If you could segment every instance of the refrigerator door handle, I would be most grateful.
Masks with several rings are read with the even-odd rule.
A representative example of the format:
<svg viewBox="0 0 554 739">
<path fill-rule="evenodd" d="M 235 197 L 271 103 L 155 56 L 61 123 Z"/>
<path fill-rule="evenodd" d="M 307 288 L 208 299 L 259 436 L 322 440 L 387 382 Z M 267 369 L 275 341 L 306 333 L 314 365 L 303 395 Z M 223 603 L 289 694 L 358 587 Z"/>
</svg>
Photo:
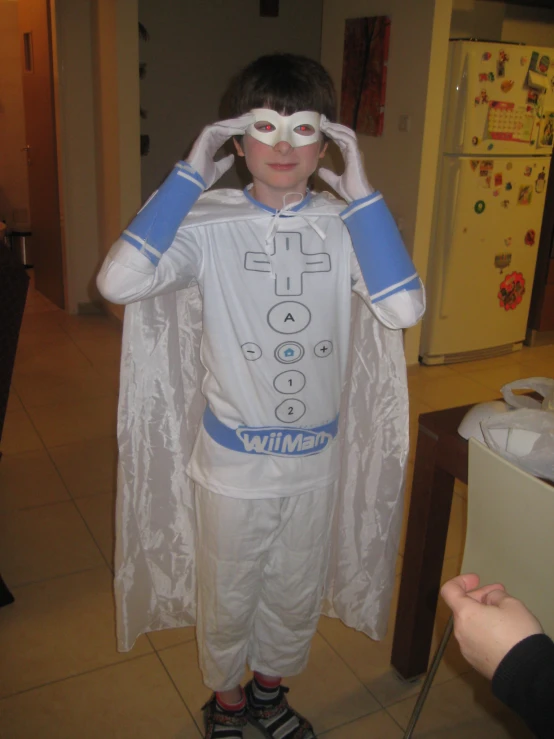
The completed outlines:
<svg viewBox="0 0 554 739">
<path fill-rule="evenodd" d="M 447 192 L 451 192 L 451 196 L 448 200 L 448 213 L 446 222 L 449 224 L 449 233 L 443 248 L 441 291 L 440 305 L 439 310 L 440 318 L 448 318 L 448 308 L 449 288 L 452 282 L 452 267 L 453 241 L 455 233 L 455 215 L 457 208 L 461 161 L 458 159 L 456 162 L 456 167 L 453 177 L 453 186 L 448 188 Z"/>
<path fill-rule="evenodd" d="M 467 112 L 471 103 L 469 94 L 470 86 L 468 82 L 470 61 L 471 52 L 468 52 L 465 57 L 460 83 L 459 95 L 457 99 L 457 117 L 460 118 L 458 126 L 459 133 L 458 142 L 458 151 L 461 152 L 465 150 L 465 142 L 467 119 Z"/>
</svg>

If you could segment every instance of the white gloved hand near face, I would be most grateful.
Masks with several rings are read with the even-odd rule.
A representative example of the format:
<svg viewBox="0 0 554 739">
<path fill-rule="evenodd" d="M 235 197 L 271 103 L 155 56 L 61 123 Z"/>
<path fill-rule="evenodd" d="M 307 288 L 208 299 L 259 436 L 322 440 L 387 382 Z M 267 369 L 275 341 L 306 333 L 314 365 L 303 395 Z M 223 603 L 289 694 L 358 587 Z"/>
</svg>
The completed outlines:
<svg viewBox="0 0 554 739">
<path fill-rule="evenodd" d="M 215 154 L 224 143 L 233 136 L 241 136 L 245 134 L 247 128 L 254 120 L 254 115 L 250 112 L 236 118 L 216 122 L 205 127 L 195 142 L 186 160 L 189 165 L 202 177 L 208 190 L 227 171 L 232 167 L 235 155 L 231 154 L 217 161 L 213 161 Z"/>
<path fill-rule="evenodd" d="M 319 129 L 339 146 L 345 163 L 345 170 L 340 176 L 326 168 L 320 168 L 317 175 L 329 185 L 348 203 L 367 197 L 375 191 L 368 182 L 365 174 L 362 156 L 358 147 L 357 137 L 353 130 L 343 125 L 331 122 L 322 114 Z"/>
</svg>

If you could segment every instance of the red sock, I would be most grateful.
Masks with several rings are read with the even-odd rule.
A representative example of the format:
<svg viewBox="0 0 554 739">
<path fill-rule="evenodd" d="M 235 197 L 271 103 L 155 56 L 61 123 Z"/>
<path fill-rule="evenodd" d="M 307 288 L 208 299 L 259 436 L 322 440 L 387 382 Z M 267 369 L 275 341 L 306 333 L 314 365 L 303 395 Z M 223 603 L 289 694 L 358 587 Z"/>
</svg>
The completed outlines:
<svg viewBox="0 0 554 739">
<path fill-rule="evenodd" d="M 258 684 L 263 687 L 268 688 L 275 688 L 279 686 L 282 681 L 282 677 L 270 677 L 262 676 L 259 672 L 254 672 L 254 677 Z"/>
<path fill-rule="evenodd" d="M 216 696 L 217 702 L 224 710 L 233 711 L 237 711 L 242 709 L 246 704 L 246 696 L 242 687 L 240 688 L 241 694 L 241 698 L 239 702 L 231 704 L 226 702 L 222 700 L 220 692 L 216 691 Z"/>
</svg>

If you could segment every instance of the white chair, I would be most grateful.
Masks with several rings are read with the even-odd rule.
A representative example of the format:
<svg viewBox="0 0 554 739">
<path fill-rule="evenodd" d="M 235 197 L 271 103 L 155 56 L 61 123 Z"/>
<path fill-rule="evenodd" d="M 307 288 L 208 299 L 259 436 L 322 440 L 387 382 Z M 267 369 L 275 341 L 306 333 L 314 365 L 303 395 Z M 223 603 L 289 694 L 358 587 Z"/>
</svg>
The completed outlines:
<svg viewBox="0 0 554 739">
<path fill-rule="evenodd" d="M 473 572 L 479 574 L 482 584 L 501 582 L 510 594 L 520 599 L 538 618 L 546 633 L 554 636 L 554 487 L 513 465 L 471 437 L 469 442 L 468 503 L 467 528 L 462 569 L 463 573 Z M 453 621 L 451 617 L 426 677 L 403 739 L 411 738 L 453 628 Z"/>
</svg>

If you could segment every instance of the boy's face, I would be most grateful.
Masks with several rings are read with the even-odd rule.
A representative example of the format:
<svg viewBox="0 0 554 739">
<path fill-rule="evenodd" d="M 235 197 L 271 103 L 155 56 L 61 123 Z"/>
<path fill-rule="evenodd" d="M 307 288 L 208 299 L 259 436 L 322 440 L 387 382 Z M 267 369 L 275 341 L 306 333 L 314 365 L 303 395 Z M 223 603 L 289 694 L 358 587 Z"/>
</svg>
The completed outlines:
<svg viewBox="0 0 554 739">
<path fill-rule="evenodd" d="M 245 157 L 247 166 L 253 178 L 253 196 L 266 205 L 278 209 L 283 208 L 283 196 L 292 192 L 304 194 L 309 178 L 316 169 L 319 161 L 324 156 L 327 146 L 319 136 L 314 140 L 318 125 L 312 111 L 303 123 L 303 116 L 298 113 L 293 116 L 279 116 L 282 120 L 281 128 L 275 111 L 268 111 L 266 121 L 258 109 L 254 125 L 256 138 L 246 133 L 241 143 L 234 139 L 235 146 L 238 154 Z M 301 143 L 303 138 L 310 138 L 312 143 L 294 146 L 290 143 Z M 267 134 L 273 143 L 262 142 Z M 276 129 L 281 135 L 275 136 Z"/>
</svg>

